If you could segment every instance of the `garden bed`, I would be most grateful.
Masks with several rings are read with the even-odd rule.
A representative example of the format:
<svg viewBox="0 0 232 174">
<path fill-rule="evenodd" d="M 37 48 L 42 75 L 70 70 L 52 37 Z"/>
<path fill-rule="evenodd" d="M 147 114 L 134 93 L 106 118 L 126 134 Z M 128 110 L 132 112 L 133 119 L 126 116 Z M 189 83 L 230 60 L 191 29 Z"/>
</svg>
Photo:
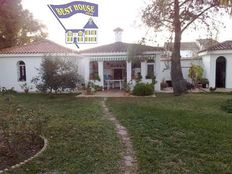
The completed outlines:
<svg viewBox="0 0 232 174">
<path fill-rule="evenodd" d="M 26 141 L 31 138 L 29 136 L 21 135 L 16 135 L 14 136 L 24 137 L 24 138 L 19 140 L 13 147 L 10 147 L 13 149 L 9 149 L 4 141 L 3 135 L 1 133 L 0 135 L 0 171 L 6 169 L 10 168 L 10 167 L 20 163 L 32 157 L 38 153 L 44 146 L 44 141 L 40 136 L 36 136 L 33 140 L 34 141 Z"/>
</svg>

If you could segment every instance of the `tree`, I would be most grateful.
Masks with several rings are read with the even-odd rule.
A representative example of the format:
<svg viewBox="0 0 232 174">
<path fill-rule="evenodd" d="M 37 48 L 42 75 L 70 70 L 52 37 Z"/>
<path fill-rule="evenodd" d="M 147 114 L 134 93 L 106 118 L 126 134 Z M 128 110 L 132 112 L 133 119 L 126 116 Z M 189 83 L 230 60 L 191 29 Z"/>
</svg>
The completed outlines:
<svg viewBox="0 0 232 174">
<path fill-rule="evenodd" d="M 59 57 L 46 56 L 43 60 L 41 64 L 41 68 L 39 70 L 39 75 L 32 80 L 32 81 L 36 86 L 37 89 L 42 92 L 47 92 L 49 91 L 50 93 L 54 91 L 57 92 L 58 90 L 63 91 L 68 89 L 69 90 L 74 90 L 77 86 L 77 85 L 82 83 L 82 78 L 79 76 L 78 71 L 78 67 L 74 64 L 71 61 L 58 58 Z"/>
<path fill-rule="evenodd" d="M 225 12 L 228 12 L 231 2 L 231 0 L 153 0 L 151 4 L 146 7 L 143 11 L 142 19 L 144 23 L 150 27 L 152 27 L 156 30 L 164 30 L 168 29 L 172 33 L 174 33 L 174 45 L 172 49 L 171 62 L 171 75 L 174 93 L 176 95 L 180 95 L 186 91 L 186 82 L 183 77 L 180 60 L 181 56 L 180 54 L 181 38 L 183 32 L 187 30 L 191 25 L 195 23 L 207 25 L 209 27 L 214 20 L 213 15 L 216 14 L 225 14 L 223 13 L 219 13 L 222 6 Z"/>
<path fill-rule="evenodd" d="M 28 10 L 24 10 L 21 3 L 21 0 L 0 0 L 0 32 L 0 49 L 13 46 L 20 45 L 44 38 L 48 35 L 43 31 L 45 27 L 44 25 L 34 19 L 32 15 Z"/>
</svg>

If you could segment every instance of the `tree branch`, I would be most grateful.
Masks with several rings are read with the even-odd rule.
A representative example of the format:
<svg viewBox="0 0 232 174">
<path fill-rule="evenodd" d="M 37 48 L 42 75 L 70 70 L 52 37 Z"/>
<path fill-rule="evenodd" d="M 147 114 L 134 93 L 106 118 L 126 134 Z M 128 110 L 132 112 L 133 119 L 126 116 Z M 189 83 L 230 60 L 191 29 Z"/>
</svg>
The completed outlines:
<svg viewBox="0 0 232 174">
<path fill-rule="evenodd" d="M 213 5 L 212 5 L 209 7 L 205 9 L 200 13 L 193 18 L 187 25 L 186 23 L 186 27 L 185 25 L 181 31 L 182 33 L 184 31 L 197 19 L 207 11 L 216 6 L 215 4 Z"/>
<path fill-rule="evenodd" d="M 179 7 L 181 8 L 183 5 L 189 1 L 193 1 L 191 0 L 186 0 L 180 4 Z"/>
</svg>

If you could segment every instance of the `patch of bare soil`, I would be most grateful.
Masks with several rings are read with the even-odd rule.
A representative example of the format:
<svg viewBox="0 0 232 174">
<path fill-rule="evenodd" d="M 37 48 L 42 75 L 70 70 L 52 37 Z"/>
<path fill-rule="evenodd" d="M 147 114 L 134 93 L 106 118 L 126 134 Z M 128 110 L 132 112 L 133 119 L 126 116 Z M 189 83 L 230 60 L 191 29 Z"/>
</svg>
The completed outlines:
<svg viewBox="0 0 232 174">
<path fill-rule="evenodd" d="M 30 135 L 21 135 L 19 134 L 14 136 L 17 138 L 9 140 L 2 136 L 4 135 L 0 133 L 0 170 L 3 170 L 10 167 L 15 165 L 33 156 L 43 148 L 44 144 L 44 142 L 42 138 L 38 136 L 33 136 L 33 140 Z"/>
</svg>

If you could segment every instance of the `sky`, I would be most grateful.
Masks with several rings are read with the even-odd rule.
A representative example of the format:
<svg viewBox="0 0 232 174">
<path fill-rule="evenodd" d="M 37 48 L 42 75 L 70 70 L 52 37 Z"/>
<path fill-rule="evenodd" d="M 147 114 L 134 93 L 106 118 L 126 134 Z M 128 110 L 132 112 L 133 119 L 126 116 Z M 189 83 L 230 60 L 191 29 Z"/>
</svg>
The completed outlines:
<svg viewBox="0 0 232 174">
<path fill-rule="evenodd" d="M 141 18 L 142 11 L 151 0 L 88 0 L 88 2 L 97 3 L 99 7 L 99 16 L 94 20 L 98 27 L 98 44 L 80 44 L 80 49 L 85 49 L 115 42 L 115 37 L 112 29 L 119 27 L 123 29 L 122 40 L 123 42 L 132 43 L 136 43 L 142 39 L 140 38 L 146 37 L 148 41 L 147 44 L 154 46 L 162 46 L 169 37 L 168 33 L 156 33 L 150 28 L 149 28 L 142 23 Z M 77 49 L 75 45 L 71 45 L 65 44 L 65 33 L 63 28 L 58 22 L 50 10 L 47 5 L 50 4 L 56 5 L 61 4 L 65 4 L 76 0 L 22 0 L 23 7 L 29 10 L 33 14 L 34 18 L 38 20 L 47 26 L 48 38 L 49 39 L 57 43 L 62 45 L 73 49 Z M 232 40 L 232 18 L 228 17 L 224 17 L 223 19 L 219 18 L 219 20 L 225 24 L 226 28 L 221 28 L 217 36 L 217 41 Z M 65 27 L 70 29 L 79 28 L 87 21 L 88 17 L 82 14 L 77 14 L 67 19 L 63 19 L 62 21 L 65 25 Z M 201 29 L 194 31 L 186 31 L 182 37 L 182 41 L 194 41 L 197 39 L 203 39 L 208 36 Z"/>
</svg>

